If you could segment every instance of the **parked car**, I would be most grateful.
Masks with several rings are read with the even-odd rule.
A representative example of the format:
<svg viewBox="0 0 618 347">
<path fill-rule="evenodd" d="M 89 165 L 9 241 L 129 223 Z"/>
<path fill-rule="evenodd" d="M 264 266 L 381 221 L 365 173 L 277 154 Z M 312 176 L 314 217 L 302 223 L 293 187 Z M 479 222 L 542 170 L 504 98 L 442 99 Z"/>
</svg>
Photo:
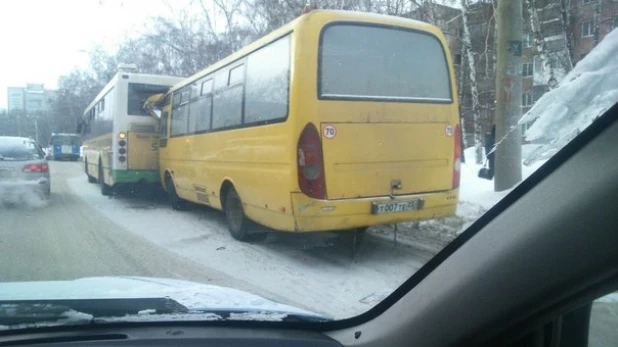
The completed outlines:
<svg viewBox="0 0 618 347">
<path fill-rule="evenodd" d="M 51 192 L 50 190 L 51 186 L 49 167 L 44 151 L 34 140 L 20 137 L 8 137 L 0 136 L 0 200 L 3 202 L 16 202 L 33 197 L 37 197 L 49 200 Z"/>
</svg>

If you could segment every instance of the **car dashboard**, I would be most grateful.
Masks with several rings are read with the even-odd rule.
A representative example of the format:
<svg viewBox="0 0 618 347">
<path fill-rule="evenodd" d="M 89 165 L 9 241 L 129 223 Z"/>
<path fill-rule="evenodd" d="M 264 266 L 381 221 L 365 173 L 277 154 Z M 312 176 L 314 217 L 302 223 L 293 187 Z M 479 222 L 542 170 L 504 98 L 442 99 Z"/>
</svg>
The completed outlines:
<svg viewBox="0 0 618 347">
<path fill-rule="evenodd" d="M 318 332 L 280 329 L 255 329 L 244 327 L 208 327 L 165 325 L 157 326 L 134 326 L 125 324 L 116 328 L 108 327 L 85 327 L 81 326 L 70 329 L 66 327 L 46 331 L 26 332 L 8 331 L 0 332 L 0 346 L 18 345 L 23 346 L 61 346 L 179 346 L 274 346 L 307 346 L 338 347 L 343 345 L 332 339 Z"/>
</svg>

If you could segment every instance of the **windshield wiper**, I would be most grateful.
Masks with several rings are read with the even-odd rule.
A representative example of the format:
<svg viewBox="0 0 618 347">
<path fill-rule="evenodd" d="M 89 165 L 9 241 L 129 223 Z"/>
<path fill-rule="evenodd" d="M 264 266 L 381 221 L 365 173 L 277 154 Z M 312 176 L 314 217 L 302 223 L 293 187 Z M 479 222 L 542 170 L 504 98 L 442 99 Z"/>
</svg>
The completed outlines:
<svg viewBox="0 0 618 347">
<path fill-rule="evenodd" d="M 89 317 L 87 322 L 82 319 L 76 319 L 82 323 L 91 323 L 96 317 L 120 317 L 138 314 L 143 311 L 150 310 L 161 314 L 182 313 L 189 312 L 186 307 L 169 298 L 142 298 L 137 299 L 79 299 L 57 300 L 16 300 L 0 301 L 0 325 L 8 325 L 31 324 L 45 322 L 60 323 L 64 320 L 82 317 Z"/>
<path fill-rule="evenodd" d="M 116 322 L 165 321 L 169 319 L 191 321 L 197 320 L 222 321 L 241 321 L 245 320 L 258 321 L 303 322 L 325 322 L 333 319 L 316 314 L 266 310 L 250 308 L 200 309 L 189 309 L 171 298 L 132 298 L 128 299 L 91 299 L 57 300 L 28 300 L 0 301 L 0 326 L 4 326 L 21 328 L 30 326 L 100 324 Z"/>
</svg>

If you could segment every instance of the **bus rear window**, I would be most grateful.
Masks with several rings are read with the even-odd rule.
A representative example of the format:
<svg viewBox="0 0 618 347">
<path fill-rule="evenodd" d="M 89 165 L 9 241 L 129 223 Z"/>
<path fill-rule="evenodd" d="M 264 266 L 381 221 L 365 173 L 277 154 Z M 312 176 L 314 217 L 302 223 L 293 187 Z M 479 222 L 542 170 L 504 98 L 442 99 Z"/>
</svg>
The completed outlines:
<svg viewBox="0 0 618 347">
<path fill-rule="evenodd" d="M 7 161 L 20 161 L 42 159 L 43 157 L 42 153 L 37 149 L 34 143 L 26 142 L 20 144 L 13 142 L 7 143 L 0 143 L 0 159 Z"/>
<path fill-rule="evenodd" d="M 132 83 L 128 83 L 128 95 L 127 114 L 129 115 L 148 116 L 149 114 L 142 107 L 147 98 L 151 96 L 156 94 L 165 93 L 169 90 L 169 86 L 154 85 L 146 84 Z"/>
<path fill-rule="evenodd" d="M 444 50 L 438 39 L 431 34 L 400 28 L 355 24 L 335 24 L 326 27 L 322 33 L 319 59 L 319 87 L 318 94 L 320 99 L 402 101 L 448 103 L 452 102 L 448 68 Z"/>
<path fill-rule="evenodd" d="M 58 137 L 53 135 L 52 140 L 52 144 L 55 146 L 60 146 L 64 145 L 71 146 L 79 146 L 81 141 L 80 141 L 79 137 L 75 136 L 62 136 Z"/>
</svg>

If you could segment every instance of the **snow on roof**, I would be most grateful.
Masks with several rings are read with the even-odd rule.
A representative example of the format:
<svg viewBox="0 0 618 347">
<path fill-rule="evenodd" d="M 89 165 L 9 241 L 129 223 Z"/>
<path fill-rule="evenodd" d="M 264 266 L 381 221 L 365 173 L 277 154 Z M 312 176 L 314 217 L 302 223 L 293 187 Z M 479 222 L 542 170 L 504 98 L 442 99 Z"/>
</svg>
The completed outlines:
<svg viewBox="0 0 618 347">
<path fill-rule="evenodd" d="M 618 101 L 618 80 L 616 73 L 618 69 L 618 30 L 613 30 L 582 60 L 566 75 L 557 88 L 545 93 L 521 119 L 520 124 L 536 120 L 524 134 L 527 141 L 537 141 L 552 145 L 554 149 L 563 147 L 578 133 L 584 129 Z"/>
</svg>

